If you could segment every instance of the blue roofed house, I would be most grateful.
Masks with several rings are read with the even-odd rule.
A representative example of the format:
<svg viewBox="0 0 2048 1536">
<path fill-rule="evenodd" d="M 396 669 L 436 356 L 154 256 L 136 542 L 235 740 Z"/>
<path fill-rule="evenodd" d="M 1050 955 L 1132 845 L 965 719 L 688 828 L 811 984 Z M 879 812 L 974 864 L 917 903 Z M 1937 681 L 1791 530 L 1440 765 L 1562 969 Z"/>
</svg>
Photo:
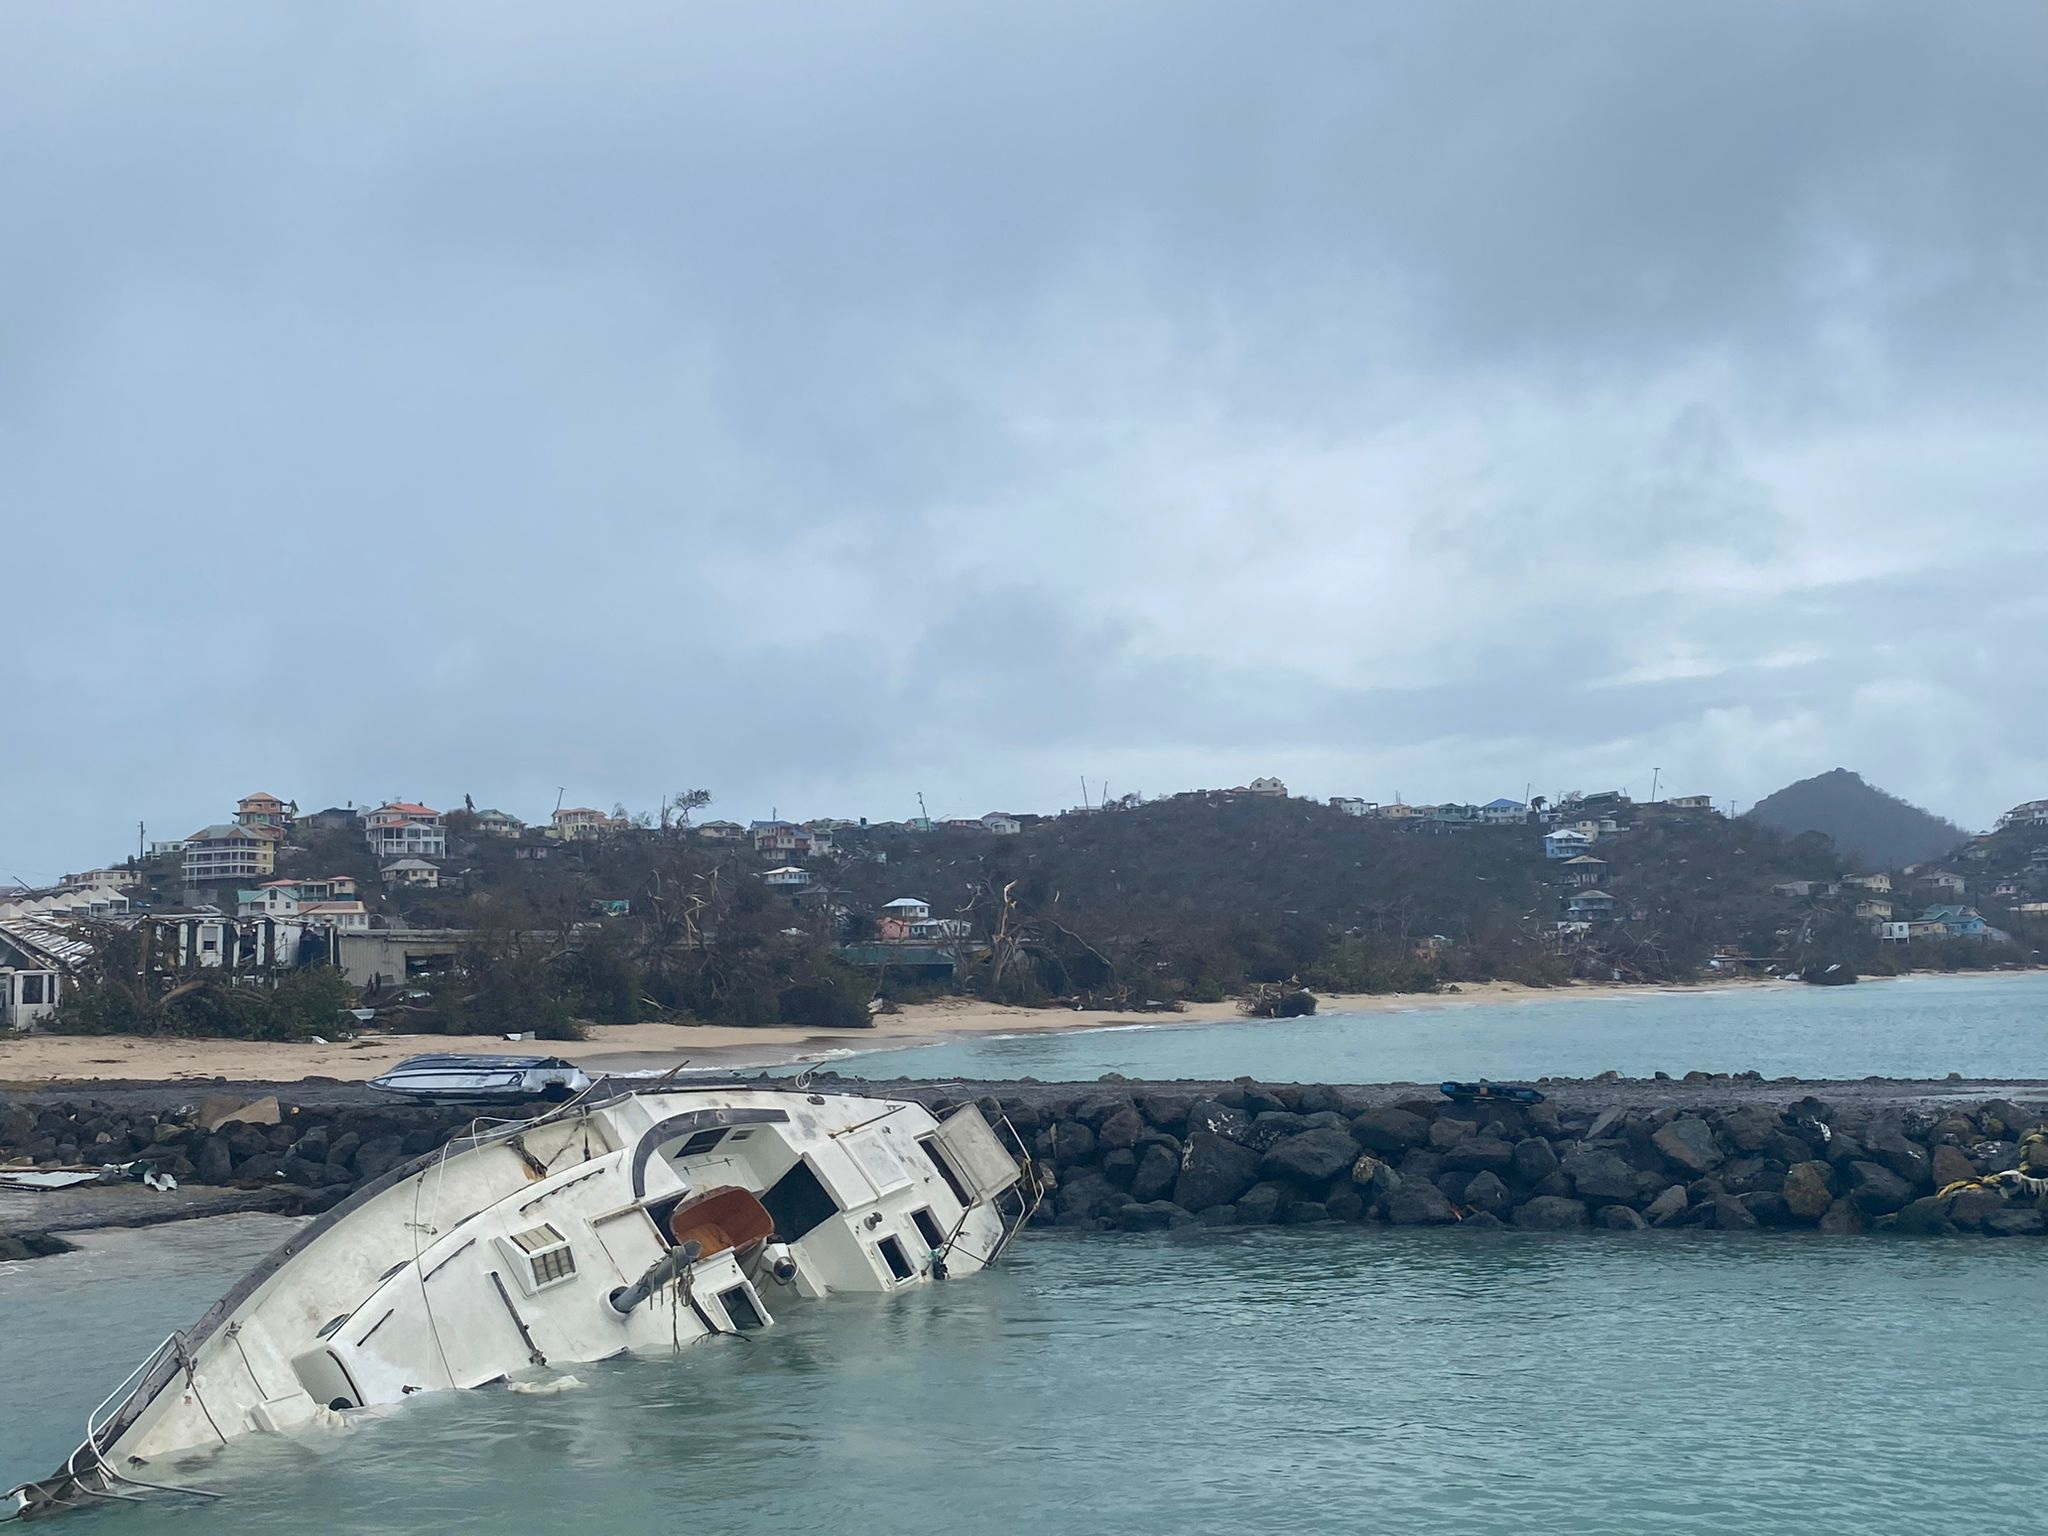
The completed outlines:
<svg viewBox="0 0 2048 1536">
<path fill-rule="evenodd" d="M 1973 939 L 1995 942 L 2010 942 L 2010 935 L 1989 924 L 1976 909 L 1966 905 L 1952 904 L 1937 904 L 1927 908 L 1918 920 L 1920 924 L 1938 925 L 1943 937 Z"/>
</svg>

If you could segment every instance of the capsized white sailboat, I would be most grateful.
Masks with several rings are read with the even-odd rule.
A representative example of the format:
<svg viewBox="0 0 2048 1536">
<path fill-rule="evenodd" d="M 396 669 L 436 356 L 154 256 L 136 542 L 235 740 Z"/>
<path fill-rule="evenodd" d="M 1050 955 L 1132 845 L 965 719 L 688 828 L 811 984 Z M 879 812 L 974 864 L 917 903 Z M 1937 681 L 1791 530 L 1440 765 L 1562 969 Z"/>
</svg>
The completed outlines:
<svg viewBox="0 0 2048 1536">
<path fill-rule="evenodd" d="M 1041 1190 L 1014 1132 L 1005 1140 L 971 1103 L 939 1120 L 921 1104 L 836 1093 L 737 1086 L 645 1087 L 621 1091 L 606 1083 L 531 1120 L 496 1123 L 383 1175 L 296 1233 L 190 1328 L 168 1338 L 88 1417 L 82 1444 L 51 1477 L 16 1488 L 1 1512 L 27 1516 L 152 1490 L 212 1496 L 179 1480 L 180 1455 L 433 1391 L 480 1387 L 529 1368 L 592 1361 L 630 1351 L 665 1352 L 714 1334 L 767 1329 L 789 1305 L 839 1292 L 885 1292 L 971 1274 L 990 1263 L 1034 1211 Z"/>
</svg>

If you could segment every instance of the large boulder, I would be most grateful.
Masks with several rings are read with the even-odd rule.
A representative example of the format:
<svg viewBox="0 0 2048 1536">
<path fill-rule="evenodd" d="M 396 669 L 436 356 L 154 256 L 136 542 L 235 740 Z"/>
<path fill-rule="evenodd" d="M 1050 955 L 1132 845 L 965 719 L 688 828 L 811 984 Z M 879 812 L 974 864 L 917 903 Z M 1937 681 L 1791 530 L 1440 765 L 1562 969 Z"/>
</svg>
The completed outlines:
<svg viewBox="0 0 2048 1536">
<path fill-rule="evenodd" d="M 1154 1231 L 1189 1225 L 1195 1221 L 1195 1217 L 1179 1205 L 1165 1201 L 1137 1202 L 1121 1207 L 1115 1214 L 1116 1224 L 1124 1231 Z"/>
<path fill-rule="evenodd" d="M 1359 1156 L 1359 1147 L 1347 1130 L 1323 1128 L 1304 1131 L 1276 1142 L 1261 1158 L 1260 1171 L 1265 1177 L 1291 1180 L 1303 1184 L 1324 1185 L 1352 1167 Z"/>
<path fill-rule="evenodd" d="M 1477 1135 L 1479 1129 L 1478 1122 L 1443 1116 L 1430 1123 L 1428 1134 L 1429 1145 L 1439 1150 L 1447 1149 L 1468 1138 Z"/>
<path fill-rule="evenodd" d="M 1184 1146 L 1179 1171 L 1173 1192 L 1173 1203 L 1196 1213 L 1208 1207 L 1233 1203 L 1258 1179 L 1260 1155 L 1235 1141 L 1208 1130 L 1192 1130 Z"/>
<path fill-rule="evenodd" d="M 1983 1223 L 1983 1229 L 1988 1235 L 2001 1236 L 2025 1235 L 2038 1236 L 2048 1229 L 2048 1218 L 2038 1209 L 2008 1207 L 1987 1217 Z"/>
<path fill-rule="evenodd" d="M 1908 1181 L 1890 1169 L 1874 1161 L 1858 1160 L 1849 1164 L 1849 1197 L 1856 1208 L 1866 1217 L 1888 1214 L 1899 1211 L 1914 1198 L 1914 1188 Z"/>
<path fill-rule="evenodd" d="M 1505 1175 L 1514 1167 L 1514 1147 L 1507 1140 L 1492 1137 L 1478 1136 L 1457 1142 L 1444 1153 L 1444 1167 L 1449 1170 L 1472 1173 L 1485 1171 Z"/>
<path fill-rule="evenodd" d="M 1942 1144 L 1934 1147 L 1931 1154 L 1931 1173 L 1933 1186 L 1937 1191 L 1953 1183 L 1977 1177 L 1977 1169 L 1967 1154 L 1958 1145 Z"/>
<path fill-rule="evenodd" d="M 1136 1108 L 1129 1104 L 1122 1104 L 1104 1118 L 1096 1130 L 1096 1140 L 1104 1149 L 1129 1149 L 1135 1146 L 1138 1139 L 1148 1128 L 1143 1117 Z"/>
<path fill-rule="evenodd" d="M 1351 1121 L 1353 1137 L 1368 1151 L 1387 1156 L 1398 1156 L 1407 1150 L 1424 1146 L 1429 1138 L 1429 1123 L 1420 1116 L 1402 1109 L 1389 1107 L 1366 1110 Z"/>
<path fill-rule="evenodd" d="M 1999 1191 L 1985 1189 L 1966 1189 L 1945 1200 L 1948 1219 L 1963 1231 L 1986 1231 L 1989 1219 L 2007 1210 L 2006 1200 Z"/>
<path fill-rule="evenodd" d="M 1818 1221 L 1818 1228 L 1823 1233 L 1838 1235 L 1862 1233 L 1867 1229 L 1867 1224 L 1862 1214 L 1850 1197 L 1844 1196 L 1836 1199 Z"/>
<path fill-rule="evenodd" d="M 1655 1197 L 1645 1208 L 1644 1215 L 1652 1225 L 1669 1225 L 1685 1214 L 1690 1204 L 1690 1198 L 1687 1188 L 1680 1184 L 1672 1184 Z"/>
<path fill-rule="evenodd" d="M 1518 1141 L 1513 1147 L 1513 1175 L 1524 1184 L 1535 1185 L 1559 1169 L 1559 1160 L 1550 1142 L 1541 1136 L 1531 1136 Z"/>
<path fill-rule="evenodd" d="M 1631 1231 L 1645 1230 L 1648 1224 L 1644 1217 L 1626 1205 L 1611 1204 L 1598 1209 L 1595 1218 L 1599 1226 L 1610 1230 Z"/>
<path fill-rule="evenodd" d="M 208 1135 L 193 1157 L 195 1176 L 198 1182 L 211 1185 L 222 1185 L 229 1182 L 233 1169 L 233 1155 L 226 1137 L 217 1134 Z"/>
<path fill-rule="evenodd" d="M 1615 1149 L 1603 1147 L 1580 1146 L 1572 1148 L 1559 1166 L 1579 1198 L 1604 1203 L 1629 1203 L 1637 1197 L 1640 1180 L 1638 1172 Z"/>
<path fill-rule="evenodd" d="M 1402 1185 L 1402 1176 L 1386 1163 L 1368 1153 L 1360 1156 L 1354 1163 L 1350 1172 L 1351 1181 L 1365 1192 L 1367 1199 L 1383 1198 Z"/>
<path fill-rule="evenodd" d="M 1237 1223 L 1243 1225 L 1267 1225 L 1277 1222 L 1288 1202 L 1287 1191 L 1277 1183 L 1262 1182 L 1252 1185 L 1235 1203 Z"/>
<path fill-rule="evenodd" d="M 1393 1225 L 1435 1225 L 1450 1224 L 1457 1219 L 1455 1210 L 1447 1197 L 1431 1183 L 1425 1180 L 1404 1178 L 1400 1185 L 1386 1199 L 1386 1218 Z"/>
<path fill-rule="evenodd" d="M 1512 1221 L 1515 1226 L 1530 1230 L 1563 1230 L 1585 1227 L 1588 1223 L 1588 1210 L 1584 1202 L 1570 1198 L 1551 1196 L 1536 1196 L 1515 1210 Z"/>
<path fill-rule="evenodd" d="M 1246 1145 L 1250 1144 L 1252 1129 L 1252 1116 L 1240 1108 L 1224 1104 L 1214 1099 L 1203 1099 L 1193 1104 L 1188 1111 L 1187 1128 L 1190 1136 L 1197 1132 L 1204 1132 Z"/>
<path fill-rule="evenodd" d="M 1089 1162 L 1096 1154 L 1096 1139 L 1093 1131 L 1083 1121 L 1071 1119 L 1059 1122 L 1052 1128 L 1051 1139 L 1052 1156 L 1056 1166 L 1065 1169 Z"/>
<path fill-rule="evenodd" d="M 1688 1174 L 1703 1175 L 1719 1165 L 1724 1155 L 1707 1123 L 1696 1116 L 1683 1116 L 1657 1129 L 1650 1138 L 1658 1151 L 1676 1168 Z"/>
<path fill-rule="evenodd" d="M 1473 1176 L 1465 1188 L 1463 1203 L 1471 1208 L 1498 1216 L 1504 1214 L 1512 1204 L 1511 1193 L 1506 1183 L 1493 1171 L 1481 1171 Z"/>
<path fill-rule="evenodd" d="M 1782 1189 L 1782 1197 L 1791 1216 L 1797 1220 L 1808 1223 L 1817 1222 L 1833 1202 L 1834 1196 L 1830 1183 L 1831 1165 L 1821 1161 L 1810 1159 L 1792 1165 L 1785 1174 Z"/>
<path fill-rule="evenodd" d="M 1180 1172 L 1179 1157 L 1164 1144 L 1155 1143 L 1145 1147 L 1140 1154 L 1130 1185 L 1131 1194 L 1136 1202 L 1147 1203 L 1165 1198 L 1173 1189 Z"/>
<path fill-rule="evenodd" d="M 354 1164 L 357 1175 L 366 1180 L 381 1176 L 404 1160 L 404 1138 L 395 1134 L 386 1134 L 364 1140 L 356 1150 Z"/>
<path fill-rule="evenodd" d="M 1931 1158 L 1926 1148 L 1908 1136 L 1902 1124 L 1893 1116 L 1877 1118 L 1866 1128 L 1862 1139 L 1872 1161 L 1879 1163 L 1917 1190 L 1929 1187 L 1931 1183 Z"/>
<path fill-rule="evenodd" d="M 1739 1107 L 1726 1113 L 1720 1120 L 1719 1137 L 1726 1145 L 1741 1153 L 1754 1155 L 1765 1152 L 1781 1125 L 1781 1117 L 1777 1112 L 1765 1106 L 1752 1104 Z"/>
</svg>

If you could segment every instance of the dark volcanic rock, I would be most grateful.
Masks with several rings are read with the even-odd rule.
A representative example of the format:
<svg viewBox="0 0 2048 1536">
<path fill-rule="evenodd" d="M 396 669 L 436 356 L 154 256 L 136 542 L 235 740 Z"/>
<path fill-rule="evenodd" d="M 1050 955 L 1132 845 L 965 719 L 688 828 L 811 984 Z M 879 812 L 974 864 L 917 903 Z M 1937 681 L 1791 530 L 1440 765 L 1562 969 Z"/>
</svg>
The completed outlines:
<svg viewBox="0 0 2048 1536">
<path fill-rule="evenodd" d="M 193 1160 L 195 1177 L 198 1182 L 211 1185 L 222 1185 L 228 1183 L 233 1174 L 233 1156 L 226 1137 L 211 1134 L 200 1146 Z"/>
<path fill-rule="evenodd" d="M 1570 1150 L 1560 1165 L 1560 1170 L 1570 1182 L 1576 1195 L 1583 1199 L 1608 1203 L 1627 1203 L 1635 1200 L 1640 1182 L 1638 1171 L 1618 1152 L 1609 1148 L 1580 1146 Z"/>
<path fill-rule="evenodd" d="M 1367 1150 L 1385 1156 L 1397 1157 L 1408 1150 L 1425 1146 L 1429 1137 L 1429 1124 L 1420 1116 L 1395 1107 L 1367 1110 L 1353 1119 L 1351 1123 L 1353 1137 Z"/>
<path fill-rule="evenodd" d="M 1329 1210 L 1323 1203 L 1314 1201 L 1298 1201 L 1286 1206 L 1283 1211 L 1283 1220 L 1289 1225 L 1309 1225 L 1328 1222 L 1332 1219 Z"/>
<path fill-rule="evenodd" d="M 357 1149 L 354 1161 L 356 1174 L 364 1180 L 375 1179 L 399 1164 L 404 1159 L 403 1138 L 394 1134 L 385 1134 L 363 1141 Z"/>
<path fill-rule="evenodd" d="M 1125 1104 L 1103 1119 L 1096 1132 L 1097 1140 L 1105 1149 L 1131 1149 L 1147 1128 L 1145 1121 L 1135 1107 Z"/>
<path fill-rule="evenodd" d="M 1137 1155 L 1128 1148 L 1118 1148 L 1107 1152 L 1100 1159 L 1099 1167 L 1104 1177 L 1120 1188 L 1130 1188 L 1137 1164 Z"/>
<path fill-rule="evenodd" d="M 1913 1189 L 1906 1179 L 1876 1162 L 1859 1160 L 1849 1164 L 1850 1189 L 1849 1197 L 1857 1209 L 1867 1217 L 1892 1213 L 1901 1210 L 1913 1197 Z"/>
<path fill-rule="evenodd" d="M 1191 1132 L 1183 1151 L 1181 1164 L 1173 1195 L 1173 1202 L 1186 1209 L 1198 1211 L 1210 1206 L 1234 1203 L 1258 1179 L 1259 1155 L 1243 1145 L 1207 1130 L 1196 1130 Z"/>
<path fill-rule="evenodd" d="M 1810 1159 L 1793 1165 L 1787 1170 L 1782 1187 L 1782 1196 L 1792 1218 L 1806 1222 L 1815 1222 L 1824 1214 L 1834 1199 L 1830 1181 L 1831 1171 L 1830 1164 Z"/>
<path fill-rule="evenodd" d="M 1116 1222 L 1124 1231 L 1154 1231 L 1189 1225 L 1197 1219 L 1181 1206 L 1167 1201 L 1144 1202 L 1125 1205 L 1115 1213 Z"/>
<path fill-rule="evenodd" d="M 1077 1120 L 1064 1120 L 1052 1127 L 1051 1139 L 1052 1155 L 1056 1166 L 1063 1169 L 1080 1165 L 1089 1161 L 1096 1153 L 1096 1139 L 1094 1133 L 1084 1122 Z"/>
<path fill-rule="evenodd" d="M 1548 1140 L 1539 1136 L 1532 1136 L 1517 1142 L 1513 1149 L 1513 1171 L 1516 1178 L 1525 1184 L 1537 1184 L 1559 1169 L 1560 1165 L 1554 1149 Z"/>
<path fill-rule="evenodd" d="M 1581 1201 L 1557 1196 L 1537 1196 L 1516 1209 L 1513 1215 L 1513 1225 L 1530 1230 L 1563 1230 L 1587 1226 L 1588 1220 L 1587 1206 Z"/>
<path fill-rule="evenodd" d="M 1689 1209 L 1690 1199 L 1686 1186 L 1674 1184 L 1669 1186 L 1651 1201 L 1645 1209 L 1644 1215 L 1652 1225 L 1668 1225 L 1680 1218 Z"/>
<path fill-rule="evenodd" d="M 1277 1222 L 1287 1202 L 1287 1192 L 1277 1183 L 1263 1182 L 1252 1186 L 1235 1202 L 1238 1225 L 1266 1225 Z"/>
<path fill-rule="evenodd" d="M 1477 1210 L 1500 1216 L 1509 1209 L 1512 1199 L 1508 1185 L 1492 1171 L 1481 1171 L 1473 1176 L 1463 1193 L 1463 1203 Z"/>
<path fill-rule="evenodd" d="M 1386 1214 L 1388 1222 L 1398 1225 L 1448 1224 L 1456 1220 L 1456 1214 L 1449 1200 L 1432 1184 L 1422 1179 L 1409 1179 L 1404 1176 L 1402 1183 L 1386 1198 Z"/>
<path fill-rule="evenodd" d="M 1322 1185 L 1350 1169 L 1359 1155 L 1359 1147 L 1348 1131 L 1325 1128 L 1305 1131 L 1276 1142 L 1265 1154 L 1259 1167 L 1266 1177 L 1290 1179 L 1300 1183 Z"/>
<path fill-rule="evenodd" d="M 1931 1156 L 1931 1176 L 1934 1187 L 1938 1190 L 1952 1183 L 1977 1177 L 1977 1169 L 1965 1152 L 1958 1146 L 1943 1144 L 1933 1148 Z"/>
<path fill-rule="evenodd" d="M 1597 1225 L 1610 1230 L 1646 1230 L 1647 1224 L 1644 1217 L 1626 1205 L 1610 1204 L 1599 1209 L 1596 1215 Z"/>
<path fill-rule="evenodd" d="M 1861 1233 L 1867 1229 L 1867 1224 L 1862 1214 L 1850 1198 L 1845 1196 L 1835 1200 L 1819 1220 L 1818 1227 L 1821 1232 L 1839 1235 Z"/>
<path fill-rule="evenodd" d="M 1133 1198 L 1142 1204 L 1165 1198 L 1173 1189 L 1180 1172 L 1179 1156 L 1165 1145 L 1155 1143 L 1145 1147 L 1139 1156 L 1130 1187 Z"/>
<path fill-rule="evenodd" d="M 1721 1163 L 1723 1155 L 1707 1122 L 1695 1116 L 1683 1116 L 1655 1130 L 1651 1139 L 1656 1148 L 1674 1166 L 1685 1173 L 1706 1174 Z"/>
<path fill-rule="evenodd" d="M 1478 1133 L 1478 1122 L 1443 1116 L 1430 1123 L 1428 1134 L 1428 1144 L 1438 1150 L 1445 1150 Z"/>
<path fill-rule="evenodd" d="M 1446 1169 L 1470 1173 L 1487 1172 L 1504 1175 L 1514 1167 L 1514 1147 L 1504 1139 L 1479 1136 L 1460 1141 L 1445 1152 L 1444 1161 Z"/>
<path fill-rule="evenodd" d="M 1992 1235 L 2002 1236 L 2021 1235 L 2039 1235 L 2048 1229 L 2048 1218 L 2036 1208 L 2007 1208 L 1984 1219 L 1983 1230 Z"/>
</svg>

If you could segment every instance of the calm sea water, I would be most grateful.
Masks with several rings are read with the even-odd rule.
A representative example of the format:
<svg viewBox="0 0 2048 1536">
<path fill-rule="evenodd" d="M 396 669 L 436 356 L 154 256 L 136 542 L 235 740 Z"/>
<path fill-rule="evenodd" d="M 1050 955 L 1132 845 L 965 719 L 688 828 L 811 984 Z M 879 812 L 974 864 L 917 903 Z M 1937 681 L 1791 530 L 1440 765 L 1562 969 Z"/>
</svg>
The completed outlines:
<svg viewBox="0 0 2048 1536">
<path fill-rule="evenodd" d="M 2048 1377 L 2048 1343 L 2036 1324 L 2041 1250 L 2023 1243 L 1762 1237 L 1403 1233 L 1333 1230 L 1128 1237 L 1029 1234 L 1000 1271 L 900 1298 L 835 1299 L 751 1341 L 715 1340 L 684 1355 L 575 1368 L 583 1389 L 542 1397 L 488 1390 L 423 1398 L 342 1431 L 244 1442 L 186 1474 L 230 1495 L 209 1509 L 110 1507 L 77 1517 L 77 1531 L 337 1532 L 708 1531 L 727 1536 L 1014 1529 L 1093 1536 L 1208 1533 L 1739 1533 L 1743 1535 L 2030 1529 L 2041 1478 L 2028 1440 Z M 187 1322 L 280 1234 L 278 1222 L 245 1218 L 100 1239 L 97 1251 L 0 1271 L 0 1482 L 45 1472 L 72 1443 L 87 1408 L 167 1329 Z"/>
<path fill-rule="evenodd" d="M 1633 992 L 1327 1015 L 1302 1020 L 1129 1028 L 968 1039 L 944 1045 L 864 1054 L 832 1065 L 844 1073 L 881 1078 L 898 1076 L 1091 1080 L 1107 1072 L 1150 1078 L 1228 1079 L 1245 1073 L 1277 1081 L 1358 1082 L 1594 1075 L 1612 1068 L 1630 1076 L 1758 1070 L 1768 1077 L 1941 1077 L 1952 1071 L 1972 1077 L 2048 1078 L 2048 972 L 1915 978 L 1832 988 L 1789 986 Z"/>
</svg>

